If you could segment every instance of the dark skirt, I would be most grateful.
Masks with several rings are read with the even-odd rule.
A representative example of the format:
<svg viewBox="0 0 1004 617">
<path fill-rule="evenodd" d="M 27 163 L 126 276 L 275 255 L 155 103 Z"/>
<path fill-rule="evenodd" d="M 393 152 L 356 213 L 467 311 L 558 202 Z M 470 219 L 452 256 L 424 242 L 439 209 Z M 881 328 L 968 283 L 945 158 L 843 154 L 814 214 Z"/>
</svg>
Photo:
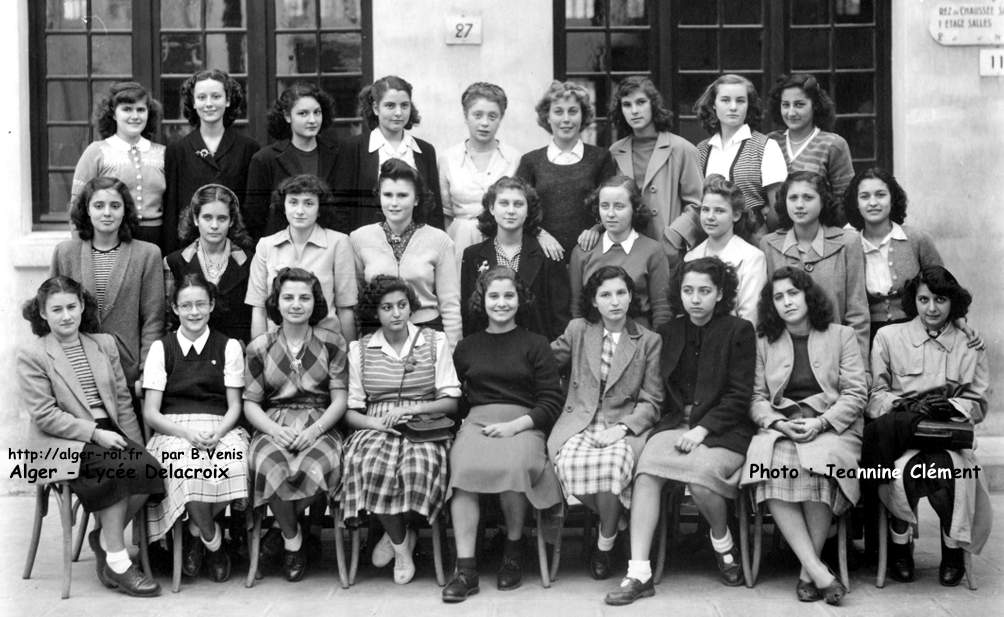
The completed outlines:
<svg viewBox="0 0 1004 617">
<path fill-rule="evenodd" d="M 164 482 L 161 476 L 161 465 L 143 446 L 126 438 L 110 419 L 102 418 L 97 421 L 97 428 L 112 431 L 125 437 L 126 447 L 122 450 L 113 450 L 90 443 L 83 444 L 78 477 L 67 484 L 87 511 L 93 512 L 105 509 L 133 495 L 149 495 L 152 503 L 158 502 L 165 494 Z"/>
</svg>

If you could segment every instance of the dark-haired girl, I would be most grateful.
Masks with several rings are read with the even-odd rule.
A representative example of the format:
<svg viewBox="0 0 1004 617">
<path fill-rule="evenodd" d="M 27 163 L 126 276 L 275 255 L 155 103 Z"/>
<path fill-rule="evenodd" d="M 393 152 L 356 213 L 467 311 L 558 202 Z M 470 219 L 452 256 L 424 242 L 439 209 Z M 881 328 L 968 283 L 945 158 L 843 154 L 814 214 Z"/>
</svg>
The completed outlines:
<svg viewBox="0 0 1004 617">
<path fill-rule="evenodd" d="M 177 212 L 166 217 L 163 199 L 165 188 L 165 147 L 150 140 L 157 134 L 161 113 L 160 103 L 151 97 L 145 88 L 136 82 L 115 82 L 95 107 L 95 128 L 101 139 L 90 144 L 83 152 L 74 171 L 70 199 L 71 211 L 89 181 L 98 177 L 116 178 L 127 185 L 134 201 L 138 221 L 132 237 L 159 245 L 164 253 L 176 247 L 175 229 L 165 227 L 165 219 L 176 220 Z"/>
<path fill-rule="evenodd" d="M 183 210 L 188 206 L 197 190 L 204 185 L 215 184 L 224 186 L 235 194 L 238 204 L 244 204 L 250 161 L 259 148 L 257 142 L 233 126 L 234 121 L 245 114 L 245 97 L 241 84 L 225 72 L 217 69 L 196 72 L 182 84 L 181 91 L 184 116 L 193 128 L 188 134 L 167 146 L 165 158 L 166 189 L 164 194 L 165 214 L 164 225 L 168 235 L 179 242 L 164 251 L 165 255 L 179 246 L 183 247 L 188 244 L 183 238 L 173 238 Z"/>
<path fill-rule="evenodd" d="M 71 220 L 79 237 L 59 243 L 55 249 L 50 269 L 50 276 L 64 275 L 78 281 L 97 299 L 99 331 L 113 335 L 119 349 L 119 356 L 130 389 L 137 385 L 141 367 L 152 344 L 164 334 L 164 285 L 160 250 L 154 245 L 135 238 L 139 220 L 130 192 L 121 181 L 110 177 L 97 177 L 84 184 L 71 210 Z"/>
<path fill-rule="evenodd" d="M 663 393 L 659 378 L 659 355 L 662 343 L 658 335 L 636 323 L 629 315 L 628 309 L 634 299 L 634 282 L 624 268 L 604 265 L 591 275 L 583 292 L 583 318 L 572 319 L 564 333 L 550 344 L 560 370 L 569 369 L 570 388 L 565 403 L 565 410 L 556 421 L 548 440 L 548 451 L 567 495 L 573 495 L 599 516 L 599 532 L 589 560 L 589 573 L 595 580 L 607 579 L 611 573 L 611 555 L 624 511 L 631 506 L 631 488 L 636 462 L 650 430 L 658 419 Z"/>
<path fill-rule="evenodd" d="M 267 116 L 269 136 L 276 141 L 255 153 L 248 166 L 246 195 L 244 202 L 244 218 L 249 232 L 254 240 L 276 233 L 285 227 L 282 199 L 276 201 L 273 191 L 287 178 L 303 174 L 314 175 L 332 187 L 335 180 L 335 163 L 338 145 L 330 135 L 323 132 L 330 127 L 334 119 L 333 102 L 328 94 L 313 83 L 297 82 L 284 90 L 275 101 Z M 328 200 L 320 205 L 320 221 L 323 226 L 348 232 L 336 219 L 332 201 Z"/>
<path fill-rule="evenodd" d="M 698 151 L 689 141 L 671 132 L 673 114 L 666 107 L 662 96 L 649 77 L 631 76 L 620 81 L 611 100 L 609 113 L 620 139 L 612 144 L 609 149 L 620 173 L 634 179 L 650 218 L 642 233 L 661 244 L 669 257 L 671 267 L 677 263 L 682 253 L 700 242 L 701 234 L 697 210 L 701 200 L 702 174 L 698 159 Z"/>
<path fill-rule="evenodd" d="M 420 115 L 412 100 L 413 86 L 401 77 L 388 75 L 363 88 L 358 95 L 358 113 L 364 120 L 367 130 L 347 140 L 340 148 L 335 180 L 333 185 L 339 210 L 347 212 L 348 232 L 380 221 L 381 205 L 374 191 L 383 166 L 389 159 L 400 159 L 419 172 L 425 181 L 426 193 L 418 197 L 427 206 L 427 222 L 433 227 L 444 230 L 444 214 L 439 183 L 439 171 L 435 148 L 428 142 L 413 136 L 410 129 L 420 123 Z"/>
<path fill-rule="evenodd" d="M 230 559 L 222 545 L 222 531 L 215 519 L 231 501 L 247 499 L 247 461 L 248 435 L 238 424 L 242 414 L 241 391 L 244 385 L 244 359 L 240 342 L 210 328 L 209 321 L 214 309 L 216 288 L 199 273 L 186 275 L 175 283 L 170 305 L 180 321 L 178 329 L 153 344 L 144 367 L 144 421 L 154 432 L 148 444 L 149 452 L 159 460 L 168 461 L 171 468 L 164 499 L 149 509 L 148 528 L 150 541 L 155 541 L 167 534 L 180 516 L 188 514 L 184 532 L 182 571 L 188 576 L 198 576 L 204 559 L 208 575 L 218 583 L 230 577 Z"/>
<path fill-rule="evenodd" d="M 781 187 L 776 210 L 780 228 L 760 240 L 760 248 L 765 255 L 768 275 L 785 266 L 801 269 L 827 294 L 835 322 L 852 327 L 857 336 L 862 357 L 867 357 L 869 341 L 869 317 L 865 283 L 864 253 L 857 232 L 838 227 L 836 215 L 837 204 L 833 201 L 830 187 L 825 177 L 811 171 L 800 171 L 791 173 Z"/>
<path fill-rule="evenodd" d="M 298 518 L 316 497 L 333 498 L 341 477 L 342 438 L 335 427 L 345 412 L 347 381 L 346 342 L 339 333 L 318 326 L 329 311 L 318 278 L 302 268 L 284 268 L 275 275 L 266 304 L 267 317 L 280 327 L 256 337 L 247 348 L 243 413 L 256 430 L 250 445 L 249 454 L 253 507 L 269 506 L 277 522 L 283 548 L 282 569 L 288 581 L 300 581 L 306 569 L 305 539 Z M 268 534 L 263 540 L 263 547 L 273 544 Z"/>
<path fill-rule="evenodd" d="M 839 604 L 846 590 L 819 557 L 832 520 L 850 508 L 860 497 L 858 478 L 826 473 L 826 469 L 855 470 L 861 451 L 862 415 L 867 399 L 867 377 L 855 331 L 835 322 L 827 294 L 801 268 L 783 267 L 773 272 L 763 289 L 760 302 L 761 321 L 758 327 L 756 374 L 750 415 L 760 430 L 751 441 L 740 484 L 754 484 L 756 503 L 766 502 L 773 519 L 800 562 L 801 569 L 796 587 L 796 597 L 807 602 L 823 599 L 829 604 Z"/>
<path fill-rule="evenodd" d="M 250 341 L 251 321 L 251 307 L 244 303 L 251 265 L 250 238 L 243 226 L 237 196 L 228 188 L 219 184 L 208 184 L 197 189 L 181 216 L 178 235 L 185 247 L 164 258 L 165 289 L 167 298 L 173 297 L 175 284 L 187 275 L 199 273 L 217 288 L 213 311 L 209 318 L 209 327 L 246 344 Z M 169 321 L 178 321 L 169 315 Z"/>
<path fill-rule="evenodd" d="M 98 310 L 92 296 L 75 280 L 59 275 L 44 281 L 34 298 L 25 303 L 22 313 L 39 340 L 18 350 L 17 373 L 21 404 L 32 418 L 28 443 L 34 451 L 59 451 L 75 463 L 61 466 L 47 481 L 66 482 L 87 511 L 93 513 L 101 525 L 87 536 L 95 557 L 96 575 L 102 584 L 133 596 L 156 596 L 161 587 L 132 563 L 125 546 L 124 529 L 150 497 L 159 498 L 165 492 L 158 461 L 142 447 L 142 436 L 132 404 L 130 390 L 123 373 L 115 340 L 110 335 L 98 333 Z"/>
<path fill-rule="evenodd" d="M 672 303 L 679 316 L 659 330 L 662 338 L 661 375 L 666 391 L 661 417 L 638 460 L 631 517 L 631 557 L 626 575 L 619 588 L 606 596 L 606 603 L 620 606 L 654 594 L 649 555 L 660 512 L 662 488 L 667 480 L 686 483 L 698 509 L 710 527 L 710 538 L 723 584 L 734 586 L 743 583 L 738 550 L 727 524 L 727 500 L 737 498 L 739 477 L 749 443 L 755 429 L 747 414 L 754 376 L 755 356 L 754 329 L 748 321 L 729 315 L 736 300 L 737 279 L 733 268 L 714 256 L 687 261 L 674 273 Z"/>
<path fill-rule="evenodd" d="M 455 415 L 460 389 L 446 337 L 443 333 L 410 324 L 409 316 L 418 306 L 417 298 L 405 280 L 379 274 L 365 287 L 360 306 L 361 320 L 364 324 L 379 323 L 378 330 L 350 344 L 348 410 L 345 417 L 346 426 L 355 430 L 345 447 L 344 476 L 339 495 L 346 521 L 351 524 L 364 512 L 374 513 L 387 533 L 374 546 L 372 560 L 375 566 L 382 567 L 394 561 L 394 583 L 406 585 L 414 576 L 415 568 L 412 556 L 418 531 L 407 526 L 407 515 L 414 513 L 431 523 L 435 521 L 445 502 L 447 483 L 447 441 L 415 443 L 398 432 L 396 425 L 431 414 Z"/>
</svg>

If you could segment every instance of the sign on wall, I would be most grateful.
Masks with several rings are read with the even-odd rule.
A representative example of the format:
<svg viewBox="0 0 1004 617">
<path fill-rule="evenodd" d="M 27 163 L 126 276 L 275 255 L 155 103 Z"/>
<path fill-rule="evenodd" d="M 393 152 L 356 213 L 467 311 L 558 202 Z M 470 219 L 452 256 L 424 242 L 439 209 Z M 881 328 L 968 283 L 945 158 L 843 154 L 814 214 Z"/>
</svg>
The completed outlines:
<svg viewBox="0 0 1004 617">
<path fill-rule="evenodd" d="M 448 45 L 482 45 L 482 19 L 480 15 L 461 15 L 447 15 L 445 22 L 446 27 L 445 34 L 445 43 Z"/>
<path fill-rule="evenodd" d="M 939 44 L 951 46 L 972 45 L 1004 45 L 1004 0 L 984 0 L 979 2 L 942 3 L 935 6 L 930 16 L 929 29 L 930 34 Z"/>
</svg>

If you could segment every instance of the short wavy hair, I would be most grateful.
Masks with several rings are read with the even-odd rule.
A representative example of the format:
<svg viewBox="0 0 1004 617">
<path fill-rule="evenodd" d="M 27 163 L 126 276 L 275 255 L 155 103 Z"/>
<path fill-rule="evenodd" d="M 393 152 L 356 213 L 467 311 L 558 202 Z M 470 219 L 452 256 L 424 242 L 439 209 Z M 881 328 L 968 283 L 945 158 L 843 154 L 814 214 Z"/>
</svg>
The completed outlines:
<svg viewBox="0 0 1004 617">
<path fill-rule="evenodd" d="M 374 105 L 378 105 L 388 91 L 395 90 L 406 92 L 411 103 L 409 118 L 406 122 L 404 127 L 407 131 L 421 122 L 421 116 L 413 100 L 413 87 L 407 80 L 395 75 L 388 75 L 378 79 L 361 90 L 357 98 L 357 112 L 369 129 L 376 129 L 379 125 L 379 119 L 373 109 Z"/>
<path fill-rule="evenodd" d="M 523 227 L 523 235 L 536 237 L 540 229 L 543 214 L 539 196 L 533 187 L 521 178 L 513 176 L 502 176 L 486 190 L 482 200 L 483 211 L 477 216 L 477 225 L 479 230 L 485 237 L 494 238 L 498 232 L 498 226 L 491 209 L 500 193 L 505 190 L 517 190 L 522 192 L 527 203 L 527 215 Z"/>
<path fill-rule="evenodd" d="M 567 98 L 574 98 L 579 105 L 582 117 L 580 130 L 585 130 L 594 119 L 595 113 L 588 91 L 580 84 L 570 81 L 561 82 L 556 80 L 551 83 L 548 89 L 535 106 L 538 125 L 548 132 L 552 133 L 548 118 L 551 105 L 557 101 Z"/>
<path fill-rule="evenodd" d="M 686 274 L 690 272 L 707 275 L 718 290 L 722 292 L 722 297 L 716 304 L 712 313 L 716 316 L 730 314 L 735 307 L 739 282 L 735 268 L 714 255 L 681 263 L 675 268 L 671 280 L 669 298 L 670 305 L 675 315 L 683 315 L 687 313 L 681 297 L 682 284 Z"/>
<path fill-rule="evenodd" d="M 181 244 L 186 246 L 199 238 L 199 230 L 195 221 L 200 215 L 202 207 L 206 204 L 218 201 L 227 206 L 230 222 L 228 233 L 229 240 L 234 244 L 244 249 L 249 249 L 252 245 L 252 240 L 244 225 L 239 202 L 237 196 L 228 188 L 220 184 L 208 184 L 196 189 L 189 203 L 179 216 L 178 233 Z"/>
<path fill-rule="evenodd" d="M 704 181 L 702 193 L 702 202 L 704 196 L 711 195 L 721 196 L 731 208 L 734 214 L 739 212 L 740 218 L 733 223 L 733 233 L 748 240 L 749 230 L 748 218 L 745 206 L 745 199 L 741 190 L 735 183 L 718 174 L 710 174 Z"/>
<path fill-rule="evenodd" d="M 775 207 L 779 223 L 779 229 L 790 229 L 794 224 L 787 211 L 787 194 L 795 182 L 805 182 L 810 184 L 819 195 L 821 203 L 821 209 L 818 220 L 822 226 L 841 226 L 839 210 L 840 206 L 833 197 L 833 192 L 828 179 L 824 176 L 815 172 L 802 170 L 790 173 L 779 189 Z"/>
<path fill-rule="evenodd" d="M 272 282 L 271 289 L 265 303 L 266 314 L 273 323 L 281 326 L 282 318 L 278 305 L 279 297 L 283 285 L 288 282 L 302 282 L 310 286 L 314 302 L 313 310 L 308 320 L 309 325 L 314 326 L 327 317 L 328 313 L 328 308 L 321 284 L 314 274 L 302 268 L 286 267 L 279 270 Z"/>
<path fill-rule="evenodd" d="M 668 132 L 672 130 L 674 119 L 674 115 L 666 106 L 663 96 L 650 78 L 643 76 L 629 76 L 619 82 L 610 100 L 609 117 L 613 122 L 617 135 L 623 137 L 633 134 L 633 130 L 627 121 L 621 108 L 622 100 L 640 90 L 649 100 L 652 113 L 652 121 L 655 128 L 658 132 Z"/>
<path fill-rule="evenodd" d="M 475 82 L 468 86 L 461 96 L 461 100 L 462 106 L 465 116 L 473 105 L 478 99 L 484 99 L 498 105 L 503 116 L 507 110 L 508 100 L 506 94 L 502 88 L 498 85 L 486 82 Z"/>
<path fill-rule="evenodd" d="M 267 130 L 270 137 L 277 140 L 291 139 L 292 133 L 291 125 L 286 119 L 286 115 L 291 113 L 297 101 L 302 98 L 311 97 L 315 99 L 321 108 L 322 119 L 320 128 L 321 132 L 330 127 L 334 119 L 333 100 L 325 91 L 315 84 L 301 81 L 293 84 L 284 90 L 276 99 L 267 115 Z"/>
<path fill-rule="evenodd" d="M 133 104 L 146 100 L 148 115 L 146 125 L 141 133 L 142 137 L 152 140 L 158 131 L 162 114 L 161 104 L 140 84 L 132 81 L 112 83 L 106 95 L 99 100 L 95 107 L 94 116 L 95 125 L 100 137 L 104 139 L 116 134 L 117 130 L 117 123 L 115 119 L 115 110 L 119 104 Z"/>
<path fill-rule="evenodd" d="M 288 195 L 307 194 L 313 194 L 317 196 L 319 205 L 318 219 L 317 223 L 329 228 L 323 218 L 326 214 L 324 205 L 331 203 L 331 192 L 326 182 L 317 176 L 310 174 L 300 174 L 283 180 L 272 193 L 270 200 L 270 206 L 276 214 L 277 220 L 285 220 L 285 200 Z"/>
<path fill-rule="evenodd" d="M 882 167 L 870 167 L 857 173 L 850 182 L 843 196 L 843 206 L 845 218 L 850 225 L 859 231 L 864 228 L 865 223 L 859 209 L 858 196 L 860 185 L 864 180 L 871 179 L 879 180 L 885 183 L 890 193 L 891 205 L 889 219 L 897 224 L 901 224 L 905 221 L 908 202 L 907 194 L 893 175 Z"/>
<path fill-rule="evenodd" d="M 646 229 L 652 215 L 643 202 L 641 194 L 634 179 L 623 175 L 614 175 L 602 181 L 586 198 L 585 205 L 595 221 L 602 223 L 599 213 L 600 192 L 605 188 L 621 188 L 627 191 L 632 211 L 631 225 L 633 229 L 640 232 Z"/>
<path fill-rule="evenodd" d="M 492 282 L 502 280 L 512 281 L 517 293 L 518 305 L 516 316 L 516 323 L 522 325 L 531 306 L 535 303 L 535 299 L 530 289 L 526 287 L 515 271 L 505 266 L 495 266 L 480 274 L 466 306 L 468 316 L 477 329 L 483 329 L 487 326 L 488 320 L 485 308 L 485 293 Z"/>
<path fill-rule="evenodd" d="M 641 314 L 639 301 L 636 292 L 636 285 L 625 269 L 619 266 L 603 266 L 596 270 L 588 279 L 584 285 L 580 299 L 580 314 L 591 323 L 597 323 L 601 320 L 601 316 L 597 308 L 593 305 L 593 301 L 600 286 L 606 281 L 612 279 L 621 279 L 625 284 L 631 296 L 630 302 L 627 311 L 628 317 L 636 317 Z"/>
<path fill-rule="evenodd" d="M 769 108 L 770 116 L 777 126 L 786 126 L 781 111 L 781 99 L 784 90 L 791 88 L 798 88 L 804 91 L 812 106 L 813 122 L 815 126 L 827 131 L 832 130 L 836 119 L 836 110 L 835 105 L 828 93 L 813 75 L 805 73 L 795 73 L 780 76 L 769 93 Z"/>
<path fill-rule="evenodd" d="M 197 72 L 184 81 L 181 88 L 181 96 L 183 103 L 183 114 L 191 126 L 196 127 L 200 126 L 200 119 L 194 105 L 194 88 L 198 82 L 209 80 L 217 81 L 223 84 L 225 95 L 229 104 L 224 111 L 222 121 L 224 127 L 229 127 L 240 117 L 244 114 L 246 107 L 246 101 L 243 89 L 238 81 L 233 78 L 227 73 L 218 69 L 210 69 Z"/>
<path fill-rule="evenodd" d="M 94 333 L 99 332 L 98 306 L 94 297 L 77 281 L 67 276 L 57 275 L 44 281 L 37 290 L 36 295 L 22 304 L 22 317 L 29 322 L 33 333 L 40 337 L 49 334 L 51 330 L 46 319 L 42 315 L 46 303 L 51 296 L 57 293 L 69 293 L 74 295 L 80 300 L 83 309 L 79 331 L 86 333 Z"/>
<path fill-rule="evenodd" d="M 903 291 L 902 308 L 907 317 L 912 319 L 917 316 L 916 295 L 921 284 L 926 284 L 930 291 L 936 295 L 948 298 L 951 303 L 948 321 L 953 321 L 967 316 L 972 300 L 972 294 L 961 285 L 951 272 L 942 266 L 936 266 L 923 267 L 918 275 L 905 283 Z"/>
<path fill-rule="evenodd" d="M 379 314 L 379 307 L 384 297 L 393 292 L 403 292 L 408 300 L 410 310 L 412 314 L 420 308 L 420 303 L 414 290 L 408 282 L 401 278 L 395 276 L 382 274 L 376 276 L 361 290 L 360 301 L 357 307 L 357 316 L 365 331 L 372 331 L 380 327 Z"/>
<path fill-rule="evenodd" d="M 807 306 L 809 323 L 812 329 L 819 331 L 825 331 L 833 321 L 833 309 L 825 291 L 813 281 L 809 274 L 800 269 L 788 266 L 784 266 L 774 271 L 762 288 L 758 305 L 760 321 L 757 327 L 758 336 L 764 337 L 770 342 L 776 341 L 786 329 L 786 324 L 776 310 L 773 300 L 773 286 L 774 282 L 789 279 L 794 287 L 804 292 Z"/>
<path fill-rule="evenodd" d="M 218 289 L 216 285 L 206 279 L 201 272 L 193 272 L 184 275 L 174 286 L 171 292 L 170 302 L 172 306 L 177 306 L 178 298 L 182 290 L 189 288 L 200 288 L 206 291 L 210 302 L 216 302 L 218 295 Z"/>
<path fill-rule="evenodd" d="M 745 121 L 753 130 L 759 130 L 763 115 L 762 105 L 754 84 L 747 78 L 734 74 L 725 74 L 720 76 L 709 85 L 695 103 L 693 109 L 697 116 L 700 123 L 709 135 L 713 135 L 719 131 L 720 125 L 714 105 L 717 95 L 718 87 L 724 85 L 742 85 L 746 87 L 747 91 L 748 106 Z"/>
<path fill-rule="evenodd" d="M 70 215 L 71 222 L 82 240 L 91 240 L 94 236 L 94 229 L 89 213 L 89 204 L 95 193 L 101 190 L 113 190 L 119 193 L 123 203 L 124 216 L 118 231 L 118 239 L 122 242 L 128 242 L 132 240 L 139 227 L 139 218 L 135 205 L 128 188 L 125 184 L 116 178 L 105 176 L 99 176 L 87 182 L 72 205 Z"/>
<path fill-rule="evenodd" d="M 380 187 L 384 181 L 405 181 L 411 183 L 415 190 L 416 202 L 412 216 L 413 222 L 417 225 L 426 224 L 428 217 L 428 210 L 434 205 L 434 198 L 425 180 L 419 171 L 401 159 L 390 158 L 381 165 L 377 185 L 374 190 L 378 203 L 380 199 Z"/>
</svg>

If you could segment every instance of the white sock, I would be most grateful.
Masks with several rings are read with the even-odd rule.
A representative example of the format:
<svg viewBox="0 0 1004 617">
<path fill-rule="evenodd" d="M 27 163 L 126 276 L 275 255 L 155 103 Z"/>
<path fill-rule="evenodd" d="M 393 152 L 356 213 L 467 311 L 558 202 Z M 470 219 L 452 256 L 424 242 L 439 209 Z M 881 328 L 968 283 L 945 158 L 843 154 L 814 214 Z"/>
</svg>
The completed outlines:
<svg viewBox="0 0 1004 617">
<path fill-rule="evenodd" d="M 598 533 L 597 542 L 597 548 L 601 551 L 609 551 L 613 549 L 618 533 L 615 531 L 614 535 L 609 538 L 605 536 L 600 532 Z"/>
<path fill-rule="evenodd" d="M 106 551 L 106 562 L 109 568 L 114 572 L 118 574 L 121 574 L 127 571 L 132 564 L 128 554 L 127 550 L 123 549 L 119 551 Z"/>
<path fill-rule="evenodd" d="M 890 526 L 889 531 L 893 543 L 899 545 L 904 545 L 909 544 L 912 536 L 909 526 L 906 531 L 902 533 L 897 532 Z"/>
<path fill-rule="evenodd" d="M 721 538 L 716 538 L 709 530 L 709 536 L 714 550 L 718 553 L 729 553 L 734 547 L 733 537 L 730 530 L 726 527 L 725 535 Z"/>
<path fill-rule="evenodd" d="M 405 555 L 409 553 L 408 548 L 410 536 L 411 531 L 406 531 L 405 537 L 400 544 L 395 543 L 391 539 L 391 545 L 396 554 Z"/>
<path fill-rule="evenodd" d="M 629 560 L 628 563 L 627 577 L 632 578 L 644 583 L 651 579 L 652 575 L 651 566 L 651 562 L 648 560 Z"/>
<path fill-rule="evenodd" d="M 292 538 L 286 538 L 285 535 L 282 536 L 285 550 L 293 552 L 300 550 L 302 543 L 302 534 L 299 526 L 297 526 L 297 530 L 295 536 Z"/>
<path fill-rule="evenodd" d="M 212 539 L 208 540 L 200 535 L 201 541 L 210 552 L 214 552 L 220 549 L 222 541 L 222 533 L 218 523 L 214 523 L 214 534 Z"/>
<path fill-rule="evenodd" d="M 953 549 L 960 548 L 960 545 L 958 541 L 950 537 L 943 532 L 942 533 L 942 540 L 946 547 Z"/>
</svg>

